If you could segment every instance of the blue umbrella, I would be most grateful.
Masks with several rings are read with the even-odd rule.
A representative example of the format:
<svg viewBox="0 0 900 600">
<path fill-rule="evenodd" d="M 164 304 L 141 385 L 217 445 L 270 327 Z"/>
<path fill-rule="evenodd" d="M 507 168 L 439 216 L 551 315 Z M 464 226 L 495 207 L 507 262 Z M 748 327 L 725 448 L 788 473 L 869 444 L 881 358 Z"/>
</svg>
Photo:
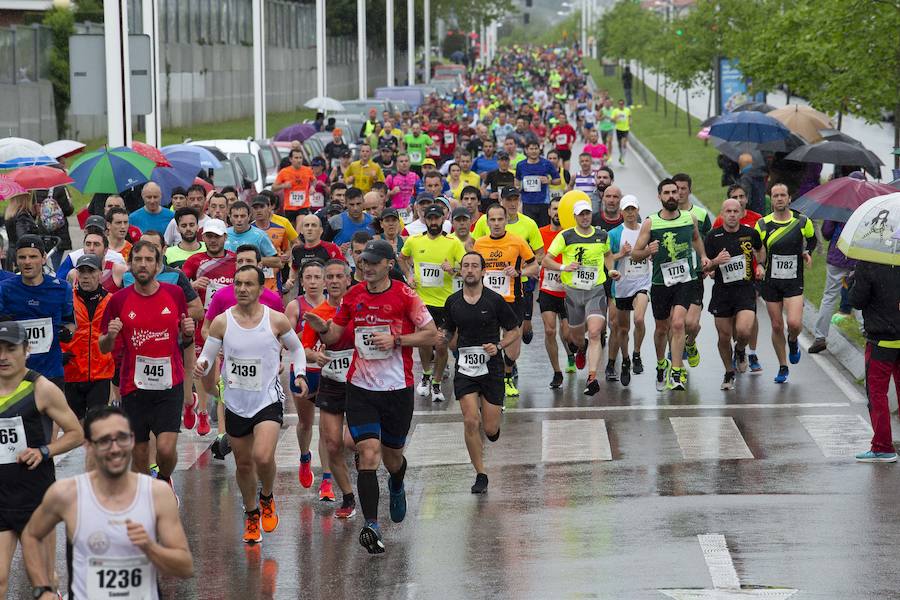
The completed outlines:
<svg viewBox="0 0 900 600">
<path fill-rule="evenodd" d="M 186 188 L 193 184 L 194 179 L 202 168 L 198 157 L 194 154 L 174 152 L 167 157 L 172 167 L 155 167 L 150 180 L 156 182 L 161 188 L 163 205 L 169 206 L 171 202 L 171 191 L 176 187 Z"/>
<path fill-rule="evenodd" d="M 211 151 L 204 147 L 187 144 L 177 144 L 163 147 L 161 150 L 166 157 L 171 160 L 172 158 L 179 159 L 178 156 L 172 156 L 173 153 L 189 153 L 196 157 L 200 162 L 200 167 L 204 169 L 218 169 L 223 166 Z"/>
<path fill-rule="evenodd" d="M 777 120 L 763 113 L 751 111 L 729 113 L 720 117 L 711 127 L 709 135 L 731 142 L 741 142 L 764 143 L 787 139 L 791 133 L 787 127 Z"/>
</svg>

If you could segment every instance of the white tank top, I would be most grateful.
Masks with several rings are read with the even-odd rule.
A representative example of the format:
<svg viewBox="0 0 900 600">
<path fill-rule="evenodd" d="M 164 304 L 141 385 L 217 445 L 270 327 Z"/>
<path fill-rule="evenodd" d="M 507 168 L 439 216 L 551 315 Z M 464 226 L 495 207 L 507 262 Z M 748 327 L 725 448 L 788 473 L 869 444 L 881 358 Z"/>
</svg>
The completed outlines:
<svg viewBox="0 0 900 600">
<path fill-rule="evenodd" d="M 102 506 L 95 495 L 88 474 L 76 476 L 77 492 L 77 521 L 72 545 L 71 582 L 71 598 L 79 600 L 107 600 L 125 598 L 132 600 L 158 600 L 157 570 L 144 553 L 129 540 L 125 524 L 126 520 L 141 524 L 151 539 L 156 540 L 156 518 L 151 486 L 153 480 L 147 475 L 138 475 L 138 482 L 134 500 L 128 508 L 120 511 L 112 511 Z"/>
<path fill-rule="evenodd" d="M 270 320 L 270 309 L 264 305 L 263 315 L 258 324 L 249 329 L 241 327 L 233 317 L 233 308 L 226 310 L 227 320 L 226 329 L 223 341 L 224 361 L 223 371 L 224 389 L 224 402 L 229 411 L 245 418 L 251 418 L 264 408 L 277 402 L 283 402 L 284 394 L 278 377 L 281 360 L 281 344 L 271 329 Z"/>
</svg>

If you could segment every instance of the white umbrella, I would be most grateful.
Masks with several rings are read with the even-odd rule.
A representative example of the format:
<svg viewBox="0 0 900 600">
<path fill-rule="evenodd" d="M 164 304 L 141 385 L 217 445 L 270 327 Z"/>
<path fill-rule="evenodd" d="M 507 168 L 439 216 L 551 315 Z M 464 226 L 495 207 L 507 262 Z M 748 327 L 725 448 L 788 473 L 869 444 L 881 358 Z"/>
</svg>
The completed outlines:
<svg viewBox="0 0 900 600">
<path fill-rule="evenodd" d="M 840 235 L 837 246 L 847 257 L 882 264 L 900 266 L 900 241 L 894 234 L 900 230 L 900 192 L 870 198 L 852 213 Z"/>
<path fill-rule="evenodd" d="M 329 111 L 332 112 L 343 112 L 344 108 L 341 102 L 335 99 L 328 97 L 317 96 L 311 99 L 304 104 L 305 107 L 323 112 Z"/>
<path fill-rule="evenodd" d="M 16 168 L 24 166 L 29 166 L 53 164 L 57 162 L 54 157 L 53 159 L 44 147 L 36 142 L 27 139 L 14 137 L 0 139 L 0 168 Z"/>
<path fill-rule="evenodd" d="M 49 143 L 44 146 L 50 157 L 56 158 L 65 157 L 83 150 L 86 146 L 85 144 L 74 140 L 59 140 Z"/>
</svg>

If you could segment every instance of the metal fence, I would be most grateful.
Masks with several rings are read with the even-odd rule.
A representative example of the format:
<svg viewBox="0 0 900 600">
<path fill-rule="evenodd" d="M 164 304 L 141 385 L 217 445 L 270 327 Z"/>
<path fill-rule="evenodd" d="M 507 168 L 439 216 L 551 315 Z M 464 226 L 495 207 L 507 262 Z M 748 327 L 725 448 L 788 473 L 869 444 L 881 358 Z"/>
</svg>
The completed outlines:
<svg viewBox="0 0 900 600">
<path fill-rule="evenodd" d="M 40 25 L 35 24 L 30 26 L 16 26 L 0 28 L 0 83 L 11 84 L 33 82 L 46 78 L 48 74 L 50 33 L 48 29 Z"/>
</svg>

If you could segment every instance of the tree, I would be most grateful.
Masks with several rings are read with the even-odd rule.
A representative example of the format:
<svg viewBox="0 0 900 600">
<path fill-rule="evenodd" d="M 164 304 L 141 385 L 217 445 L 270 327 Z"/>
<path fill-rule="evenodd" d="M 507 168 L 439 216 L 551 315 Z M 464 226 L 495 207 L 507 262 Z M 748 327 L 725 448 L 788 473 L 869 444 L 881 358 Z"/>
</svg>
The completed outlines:
<svg viewBox="0 0 900 600">
<path fill-rule="evenodd" d="M 67 114 L 71 101 L 69 75 L 69 37 L 74 34 L 74 16 L 71 11 L 60 8 L 53 8 L 45 13 L 43 24 L 50 29 L 52 39 L 49 51 L 49 77 L 52 86 L 54 98 L 54 108 L 56 116 L 58 136 L 64 138 L 68 129 Z"/>
</svg>

